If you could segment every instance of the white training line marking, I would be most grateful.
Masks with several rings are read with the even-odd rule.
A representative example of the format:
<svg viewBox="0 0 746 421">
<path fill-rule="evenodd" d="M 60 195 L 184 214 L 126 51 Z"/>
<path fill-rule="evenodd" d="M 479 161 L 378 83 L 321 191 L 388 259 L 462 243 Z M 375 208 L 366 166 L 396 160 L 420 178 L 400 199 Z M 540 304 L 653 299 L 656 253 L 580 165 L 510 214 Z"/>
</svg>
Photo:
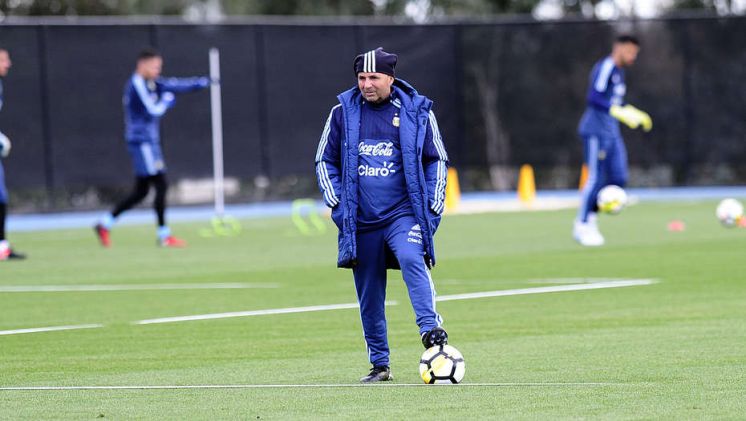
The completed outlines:
<svg viewBox="0 0 746 421">
<path fill-rule="evenodd" d="M 525 383 L 463 383 L 456 385 L 443 384 L 437 385 L 430 385 L 422 383 L 389 383 L 367 384 L 356 383 L 346 384 L 238 384 L 216 385 L 140 385 L 110 386 L 16 386 L 0 387 L 0 391 L 59 391 L 82 390 L 153 390 L 176 389 L 271 389 L 294 388 L 345 388 L 368 387 L 390 388 L 409 387 L 578 387 L 589 386 L 593 387 L 604 386 L 613 386 L 628 385 L 624 383 L 594 382 L 569 382 L 565 383 L 559 382 L 527 382 Z"/>
<path fill-rule="evenodd" d="M 82 325 L 78 325 L 58 326 L 48 327 L 32 328 L 22 329 L 8 330 L 0 331 L 0 335 L 8 335 L 21 334 L 43 332 L 62 331 L 69 330 L 84 329 L 99 328 L 104 326 L 101 324 L 86 324 Z"/>
<path fill-rule="evenodd" d="M 627 279 L 613 278 L 587 278 L 580 277 L 576 278 L 553 278 L 531 279 L 524 282 L 531 284 L 566 284 L 589 283 L 596 283 L 601 282 L 616 281 L 625 280 Z"/>
<path fill-rule="evenodd" d="M 297 313 L 323 311 L 359 308 L 359 303 L 349 303 L 345 304 L 321 305 L 316 306 L 298 307 L 259 310 L 208 314 L 150 319 L 137 321 L 132 323 L 139 325 L 167 323 L 188 321 L 216 319 L 253 316 Z M 385 305 L 394 305 L 399 304 L 395 301 L 387 301 Z"/>
<path fill-rule="evenodd" d="M 563 285 L 557 286 L 542 287 L 482 292 L 447 295 L 436 297 L 436 301 L 447 301 L 473 299 L 491 297 L 522 295 L 547 293 L 573 291 L 626 287 L 648 285 L 655 283 L 657 281 L 650 279 L 634 279 L 630 280 L 626 280 L 602 282 L 586 284 Z"/>
<path fill-rule="evenodd" d="M 436 301 L 447 301 L 519 295 L 599 289 L 649 285 L 657 281 L 650 279 L 633 279 L 583 284 L 554 286 L 470 293 L 440 296 L 436 297 Z M 322 311 L 358 308 L 358 303 L 349 303 L 347 304 L 339 304 L 259 310 L 195 315 L 140 320 L 132 323 L 138 325 L 155 324 L 215 319 L 295 313 Z M 386 305 L 397 305 L 397 301 L 387 301 Z"/>
<path fill-rule="evenodd" d="M 129 291 L 152 290 L 185 290 L 208 289 L 234 289 L 257 288 L 278 288 L 278 284 L 268 283 L 203 283 L 199 284 L 116 284 L 108 285 L 104 284 L 94 285 L 46 285 L 0 286 L 0 293 L 39 292 L 80 292 L 103 291 Z"/>
</svg>

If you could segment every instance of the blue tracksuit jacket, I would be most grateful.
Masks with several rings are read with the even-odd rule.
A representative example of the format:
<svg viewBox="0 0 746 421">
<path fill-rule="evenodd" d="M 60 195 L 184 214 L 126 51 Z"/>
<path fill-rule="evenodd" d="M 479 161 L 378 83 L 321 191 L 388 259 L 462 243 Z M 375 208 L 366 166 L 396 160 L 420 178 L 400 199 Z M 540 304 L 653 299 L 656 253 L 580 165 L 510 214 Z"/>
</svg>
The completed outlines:
<svg viewBox="0 0 746 421">
<path fill-rule="evenodd" d="M 194 91 L 209 86 L 209 79 L 205 77 L 183 78 L 160 78 L 154 81 L 147 81 L 135 72 L 125 85 L 123 99 L 125 119 L 125 136 L 132 159 L 136 175 L 141 177 L 154 175 L 166 170 L 160 144 L 160 119 L 174 103 L 163 98 L 165 93 L 177 93 Z"/>
<path fill-rule="evenodd" d="M 146 81 L 139 75 L 135 73 L 126 83 L 124 89 L 123 101 L 125 113 L 125 137 L 127 141 L 146 142 L 159 142 L 159 125 L 160 119 L 170 107 L 169 103 L 162 99 L 165 92 L 177 93 L 188 92 L 206 88 L 209 84 L 209 79 L 205 77 L 185 78 L 160 78 L 154 81 Z"/>
<path fill-rule="evenodd" d="M 581 136 L 621 137 L 619 122 L 609 114 L 610 105 L 623 105 L 626 92 L 625 74 L 623 69 L 616 66 L 611 57 L 606 57 L 595 64 L 591 72 L 587 97 L 587 107 L 580 121 L 578 131 Z"/>
<path fill-rule="evenodd" d="M 399 101 L 399 141 L 406 189 L 415 219 L 421 228 L 426 263 L 432 267 L 435 263 L 433 236 L 440 222 L 440 216 L 444 209 L 445 190 L 448 159 L 432 108 L 432 101 L 419 93 L 405 81 L 396 78 L 391 95 Z M 360 133 L 361 109 L 363 101 L 359 88 L 355 87 L 338 95 L 339 104 L 332 108 L 323 131 L 315 159 L 317 179 L 326 204 L 332 208 L 332 216 L 339 229 L 339 245 L 338 266 L 350 268 L 356 264 L 357 256 L 356 234 L 358 230 L 358 217 L 359 213 L 358 191 L 360 164 L 359 159 L 361 138 Z M 396 259 L 388 259 L 387 266 L 398 269 Z"/>
</svg>

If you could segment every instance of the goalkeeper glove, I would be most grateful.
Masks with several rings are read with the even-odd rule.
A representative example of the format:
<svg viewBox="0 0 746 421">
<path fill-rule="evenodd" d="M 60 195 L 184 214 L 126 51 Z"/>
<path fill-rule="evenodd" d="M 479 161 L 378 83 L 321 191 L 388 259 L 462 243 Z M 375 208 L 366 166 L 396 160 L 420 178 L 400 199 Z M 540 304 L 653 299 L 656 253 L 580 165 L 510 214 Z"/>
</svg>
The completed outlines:
<svg viewBox="0 0 746 421">
<path fill-rule="evenodd" d="M 8 137 L 1 133 L 0 134 L 0 157 L 4 158 L 8 156 L 10 152 L 11 148 L 11 143 Z"/>
<path fill-rule="evenodd" d="M 652 129 L 652 119 L 647 113 L 631 105 L 628 104 L 623 106 L 612 105 L 609 112 L 611 116 L 612 116 L 632 129 L 640 127 L 645 131 L 648 132 Z"/>
</svg>

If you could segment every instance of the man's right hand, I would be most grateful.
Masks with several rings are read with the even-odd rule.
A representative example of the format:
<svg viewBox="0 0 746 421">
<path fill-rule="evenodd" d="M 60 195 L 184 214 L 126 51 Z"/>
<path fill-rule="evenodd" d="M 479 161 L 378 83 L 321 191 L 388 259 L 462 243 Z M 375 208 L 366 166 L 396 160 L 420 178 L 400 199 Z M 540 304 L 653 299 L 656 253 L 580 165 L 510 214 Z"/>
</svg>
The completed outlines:
<svg viewBox="0 0 746 421">
<path fill-rule="evenodd" d="M 11 143 L 8 137 L 1 133 L 0 134 L 0 157 L 4 158 L 8 156 L 10 152 L 11 148 Z"/>
</svg>

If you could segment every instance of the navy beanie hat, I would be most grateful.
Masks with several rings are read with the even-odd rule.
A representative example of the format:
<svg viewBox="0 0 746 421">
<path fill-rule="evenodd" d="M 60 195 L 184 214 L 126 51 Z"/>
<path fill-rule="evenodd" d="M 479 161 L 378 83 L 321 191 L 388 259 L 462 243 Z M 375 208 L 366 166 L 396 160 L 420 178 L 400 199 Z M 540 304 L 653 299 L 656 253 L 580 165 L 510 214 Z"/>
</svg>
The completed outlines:
<svg viewBox="0 0 746 421">
<path fill-rule="evenodd" d="M 355 73 L 356 75 L 361 72 L 380 73 L 394 77 L 395 75 L 394 71 L 397 61 L 397 55 L 385 52 L 382 47 L 367 52 L 356 57 L 353 64 Z"/>
</svg>

